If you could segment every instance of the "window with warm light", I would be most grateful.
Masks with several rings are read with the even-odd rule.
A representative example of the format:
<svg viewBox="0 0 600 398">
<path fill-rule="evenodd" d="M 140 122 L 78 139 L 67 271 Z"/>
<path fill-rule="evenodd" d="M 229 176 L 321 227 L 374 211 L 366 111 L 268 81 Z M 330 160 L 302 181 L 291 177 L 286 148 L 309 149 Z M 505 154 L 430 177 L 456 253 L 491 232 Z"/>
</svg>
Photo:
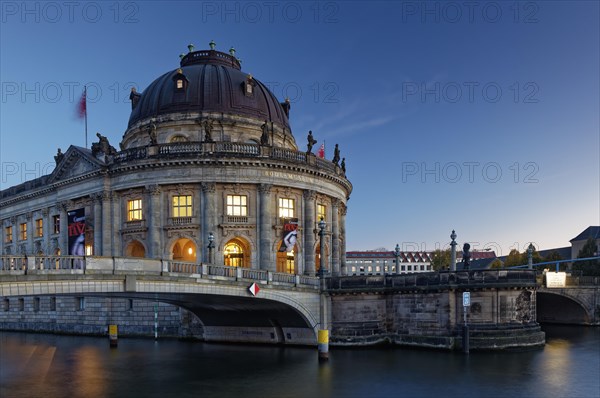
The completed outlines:
<svg viewBox="0 0 600 398">
<path fill-rule="evenodd" d="M 20 231 L 19 229 L 20 237 L 19 235 L 20 240 L 27 240 L 27 224 L 25 223 L 21 223 L 20 226 Z"/>
<path fill-rule="evenodd" d="M 12 226 L 9 226 L 5 228 L 5 243 L 12 243 L 13 239 L 13 231 Z"/>
<path fill-rule="evenodd" d="M 172 202 L 172 211 L 173 217 L 192 217 L 192 195 L 181 195 L 179 196 L 174 196 Z"/>
<path fill-rule="evenodd" d="M 182 79 L 177 79 L 176 82 L 176 88 L 178 89 L 182 89 L 184 88 L 184 84 Z"/>
<path fill-rule="evenodd" d="M 127 203 L 127 221 L 133 221 L 142 220 L 142 199 L 135 199 L 133 200 L 129 200 Z"/>
<path fill-rule="evenodd" d="M 38 219 L 35 221 L 35 225 L 36 237 L 43 237 L 43 219 Z"/>
<path fill-rule="evenodd" d="M 52 219 L 53 221 L 53 234 L 59 234 L 60 232 L 60 215 L 54 215 Z"/>
<path fill-rule="evenodd" d="M 284 218 L 293 218 L 294 216 L 294 211 L 295 203 L 294 199 L 284 198 L 279 198 L 278 203 L 278 205 L 279 217 Z"/>
<path fill-rule="evenodd" d="M 242 247 L 236 243 L 231 242 L 227 244 L 224 248 L 224 254 L 225 266 L 241 267 L 245 266 L 244 265 L 244 255 Z"/>
<path fill-rule="evenodd" d="M 325 220 L 326 218 L 326 206 L 324 205 L 319 205 L 321 204 L 317 205 L 317 220 L 320 221 L 321 219 Z"/>
<path fill-rule="evenodd" d="M 243 195 L 227 195 L 227 201 L 226 210 L 228 216 L 247 216 L 247 196 Z"/>
</svg>

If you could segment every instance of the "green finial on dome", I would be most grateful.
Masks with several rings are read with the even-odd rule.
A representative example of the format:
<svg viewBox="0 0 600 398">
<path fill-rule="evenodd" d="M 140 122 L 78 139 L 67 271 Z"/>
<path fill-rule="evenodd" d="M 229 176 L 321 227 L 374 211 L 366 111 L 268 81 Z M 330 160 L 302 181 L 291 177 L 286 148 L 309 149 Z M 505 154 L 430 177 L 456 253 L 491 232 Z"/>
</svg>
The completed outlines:
<svg viewBox="0 0 600 398">
<path fill-rule="evenodd" d="M 216 42 L 215 44 L 214 40 L 210 40 L 212 41 L 209 44 L 209 46 L 211 50 L 215 50 L 216 46 Z"/>
<path fill-rule="evenodd" d="M 186 55 L 182 53 L 179 55 L 180 59 L 183 59 L 185 56 Z"/>
<path fill-rule="evenodd" d="M 235 51 L 236 51 L 234 47 L 232 46 L 229 50 L 229 52 L 231 56 L 235 56 Z"/>
<path fill-rule="evenodd" d="M 190 44 L 186 47 L 188 47 L 189 52 L 193 52 L 194 48 L 194 45 L 192 44 Z"/>
</svg>

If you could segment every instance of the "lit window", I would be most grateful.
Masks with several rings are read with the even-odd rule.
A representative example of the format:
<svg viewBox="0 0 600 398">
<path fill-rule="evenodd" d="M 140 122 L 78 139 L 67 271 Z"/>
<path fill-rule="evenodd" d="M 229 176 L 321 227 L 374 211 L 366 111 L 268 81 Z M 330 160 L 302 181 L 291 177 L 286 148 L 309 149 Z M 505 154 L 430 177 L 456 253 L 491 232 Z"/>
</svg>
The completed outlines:
<svg viewBox="0 0 600 398">
<path fill-rule="evenodd" d="M 182 79 L 178 79 L 176 82 L 176 85 L 177 89 L 183 89 L 184 83 L 183 85 L 183 81 Z"/>
<path fill-rule="evenodd" d="M 43 219 L 37 219 L 35 223 L 36 225 L 36 236 L 39 237 L 43 237 Z"/>
<path fill-rule="evenodd" d="M 20 240 L 26 240 L 27 238 L 27 225 L 26 223 L 22 223 L 21 225 L 20 223 L 20 237 L 19 235 Z"/>
<path fill-rule="evenodd" d="M 129 200 L 127 206 L 127 221 L 131 221 L 142 220 L 142 199 L 135 199 L 133 200 Z"/>
<path fill-rule="evenodd" d="M 53 233 L 55 234 L 59 234 L 60 232 L 60 215 L 54 215 L 53 218 Z"/>
<path fill-rule="evenodd" d="M 224 254 L 225 266 L 241 267 L 245 266 L 244 265 L 244 255 L 242 247 L 236 243 L 232 242 L 227 244 L 224 248 Z"/>
<path fill-rule="evenodd" d="M 247 196 L 243 195 L 227 195 L 227 216 L 247 216 Z"/>
<path fill-rule="evenodd" d="M 279 210 L 279 217 L 286 218 L 293 218 L 294 216 L 294 199 L 283 198 L 279 198 L 278 206 Z"/>
<path fill-rule="evenodd" d="M 192 195 L 183 195 L 181 196 L 174 196 L 172 201 L 173 205 L 172 209 L 173 213 L 173 217 L 192 217 Z"/>
<path fill-rule="evenodd" d="M 326 206 L 324 205 L 317 205 L 317 220 L 320 221 L 321 219 L 326 220 Z"/>
<path fill-rule="evenodd" d="M 181 135 L 174 135 L 170 140 L 171 143 L 186 142 L 190 141 L 185 136 Z"/>
<path fill-rule="evenodd" d="M 12 226 L 9 226 L 5 228 L 5 243 L 12 243 L 13 239 L 13 233 Z"/>
</svg>

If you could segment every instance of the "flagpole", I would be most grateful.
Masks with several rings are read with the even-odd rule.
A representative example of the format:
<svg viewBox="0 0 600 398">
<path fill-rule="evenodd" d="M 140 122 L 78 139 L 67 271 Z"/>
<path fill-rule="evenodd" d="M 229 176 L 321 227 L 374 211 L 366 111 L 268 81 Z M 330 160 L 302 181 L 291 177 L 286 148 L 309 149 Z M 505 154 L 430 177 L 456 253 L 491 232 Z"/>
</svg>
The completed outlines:
<svg viewBox="0 0 600 398">
<path fill-rule="evenodd" d="M 84 93 L 85 109 L 84 113 L 85 121 L 85 148 L 88 148 L 88 135 L 87 116 L 87 89 L 85 85 L 84 86 Z"/>
</svg>

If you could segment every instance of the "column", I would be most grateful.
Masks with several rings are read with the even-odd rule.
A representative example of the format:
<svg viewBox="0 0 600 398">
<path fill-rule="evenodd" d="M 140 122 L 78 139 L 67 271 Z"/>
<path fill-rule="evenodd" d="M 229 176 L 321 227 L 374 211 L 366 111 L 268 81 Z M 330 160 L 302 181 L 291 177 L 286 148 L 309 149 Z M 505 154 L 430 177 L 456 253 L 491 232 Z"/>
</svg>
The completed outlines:
<svg viewBox="0 0 600 398">
<path fill-rule="evenodd" d="M 25 253 L 29 255 L 36 255 L 33 245 L 33 237 L 35 232 L 34 229 L 33 216 L 32 212 L 27 212 L 26 215 L 27 234 L 26 247 Z"/>
<path fill-rule="evenodd" d="M 214 235 L 214 242 L 213 257 L 216 265 L 220 263 L 219 259 L 217 255 L 219 246 L 221 243 L 219 239 L 217 216 L 218 206 L 217 207 L 216 186 L 215 182 L 209 183 L 202 183 L 202 220 L 201 237 L 200 241 L 202 246 L 202 252 L 205 253 L 204 257 L 206 262 L 210 262 L 208 246 L 209 243 L 208 236 L 211 231 Z"/>
<path fill-rule="evenodd" d="M 312 190 L 305 190 L 303 194 L 304 202 L 304 220 L 303 224 L 304 232 L 304 274 L 312 276 L 316 275 L 315 252 L 314 248 L 315 240 L 314 230 L 315 228 L 315 205 L 316 193 Z"/>
<path fill-rule="evenodd" d="M 346 264 L 346 230 L 345 225 L 347 210 L 347 206 L 343 203 L 341 203 L 340 208 L 340 221 L 339 219 L 340 227 L 341 244 L 340 247 L 340 253 L 341 275 L 348 275 L 348 270 Z"/>
<path fill-rule="evenodd" d="M 341 202 L 339 199 L 334 199 L 332 202 L 332 243 L 331 241 L 332 249 L 332 276 L 340 276 L 340 260 L 339 229 L 339 209 Z"/>
<path fill-rule="evenodd" d="M 97 256 L 102 253 L 102 231 L 103 227 L 102 220 L 102 199 L 103 195 L 101 191 L 97 193 L 92 195 L 93 203 L 94 220 L 93 227 L 93 255 Z"/>
<path fill-rule="evenodd" d="M 111 256 L 122 256 L 121 237 L 121 230 L 123 222 L 121 215 L 122 204 L 121 203 L 121 198 L 115 193 L 113 193 L 112 200 L 112 221 L 111 225 L 112 235 L 112 245 Z"/>
<path fill-rule="evenodd" d="M 59 221 L 60 225 L 59 246 L 61 255 L 68 255 L 68 215 L 67 217 L 68 201 L 63 201 L 58 203 L 58 207 L 60 214 L 59 213 L 60 218 Z"/>
<path fill-rule="evenodd" d="M 101 232 L 102 240 L 101 247 L 102 245 L 101 252 L 94 253 L 96 255 L 101 255 L 106 257 L 110 257 L 112 253 L 111 246 L 112 237 L 111 226 L 111 192 L 107 191 L 102 192 L 101 215 Z"/>
<path fill-rule="evenodd" d="M 50 230 L 49 226 L 51 222 L 50 218 L 49 217 L 49 210 L 48 208 L 44 208 L 41 212 L 43 225 L 43 229 L 42 234 L 43 234 L 42 245 L 42 250 L 46 255 L 50 254 L 48 251 L 50 244 L 49 236 L 50 232 Z"/>
<path fill-rule="evenodd" d="M 159 185 L 151 185 L 146 187 L 146 191 L 148 200 L 148 207 L 147 216 L 148 224 L 147 247 L 149 252 L 145 257 L 152 258 L 162 258 L 161 229 L 161 190 Z"/>
<path fill-rule="evenodd" d="M 260 184 L 258 188 L 259 194 L 259 201 L 260 205 L 259 212 L 259 257 L 260 269 L 264 269 L 272 271 L 276 271 L 275 263 L 273 260 L 273 254 L 271 249 L 272 243 L 272 218 L 271 193 L 272 184 Z"/>
</svg>

